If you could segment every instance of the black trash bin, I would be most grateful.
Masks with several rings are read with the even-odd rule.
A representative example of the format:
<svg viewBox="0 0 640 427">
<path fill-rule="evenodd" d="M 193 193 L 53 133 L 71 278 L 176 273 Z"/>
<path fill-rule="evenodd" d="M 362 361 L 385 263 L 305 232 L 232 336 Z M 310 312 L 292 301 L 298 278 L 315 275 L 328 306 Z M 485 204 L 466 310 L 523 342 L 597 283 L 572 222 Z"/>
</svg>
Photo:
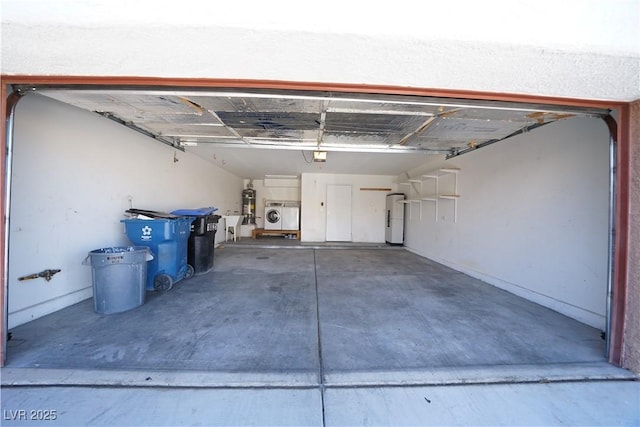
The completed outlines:
<svg viewBox="0 0 640 427">
<path fill-rule="evenodd" d="M 217 208 L 203 208 L 199 209 L 184 209 L 171 212 L 176 215 L 187 215 L 195 218 L 191 224 L 191 232 L 188 240 L 187 253 L 187 261 L 189 265 L 193 266 L 195 274 L 203 274 L 208 272 L 213 268 L 214 260 L 215 235 L 217 231 L 217 224 L 221 216 L 212 214 Z"/>
</svg>

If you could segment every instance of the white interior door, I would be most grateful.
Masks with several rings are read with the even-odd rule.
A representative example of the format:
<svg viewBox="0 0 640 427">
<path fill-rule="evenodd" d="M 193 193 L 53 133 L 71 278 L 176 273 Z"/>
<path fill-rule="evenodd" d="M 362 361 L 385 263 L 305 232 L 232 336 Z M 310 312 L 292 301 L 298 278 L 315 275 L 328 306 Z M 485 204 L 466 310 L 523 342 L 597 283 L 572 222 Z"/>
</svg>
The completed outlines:
<svg viewBox="0 0 640 427">
<path fill-rule="evenodd" d="M 352 226 L 352 210 L 351 201 L 352 189 L 350 185 L 327 185 L 326 210 L 326 241 L 351 241 Z"/>
</svg>

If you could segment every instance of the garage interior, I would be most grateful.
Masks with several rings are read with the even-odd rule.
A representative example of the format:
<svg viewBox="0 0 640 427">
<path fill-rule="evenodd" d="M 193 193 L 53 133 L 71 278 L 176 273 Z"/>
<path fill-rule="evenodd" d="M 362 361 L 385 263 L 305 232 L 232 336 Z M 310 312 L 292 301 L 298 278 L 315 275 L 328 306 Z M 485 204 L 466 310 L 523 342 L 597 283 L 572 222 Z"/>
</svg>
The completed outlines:
<svg viewBox="0 0 640 427">
<path fill-rule="evenodd" d="M 8 118 L 19 88 L 24 94 L 2 133 L 5 172 L 2 333 L 13 332 L 11 341 L 2 340 L 2 425 L 21 425 L 22 408 L 54 412 L 62 425 L 639 425 L 640 319 L 640 126 L 640 1 L 489 2 L 325 2 L 312 8 L 299 3 L 106 1 L 2 0 L 0 66 L 2 111 Z M 257 194 L 256 228 L 263 227 L 267 201 L 293 200 L 301 205 L 300 240 L 280 237 L 250 238 L 250 225 L 241 225 L 238 241 L 218 229 L 215 270 L 178 283 L 166 295 L 148 291 L 146 304 L 123 314 L 100 316 L 92 311 L 91 267 L 81 263 L 94 248 L 129 244 L 120 221 L 129 207 L 163 210 L 214 205 L 222 216 L 243 210 L 242 194 L 251 183 Z M 162 116 L 194 120 L 195 136 L 210 136 L 201 120 L 219 107 L 198 99 L 219 92 L 251 94 L 245 107 L 261 111 L 257 94 L 340 96 L 351 99 L 435 100 L 436 108 L 405 115 L 389 104 L 358 133 L 354 114 L 368 114 L 363 103 L 331 111 L 329 104 L 296 110 L 317 139 L 304 135 L 287 116 L 264 118 L 261 128 L 242 127 L 240 109 L 207 127 L 218 140 L 178 139 L 186 124 Z M 166 99 L 147 109 L 116 111 L 107 102 L 80 106 L 78 97 L 56 98 L 82 90 L 114 95 L 135 91 L 149 101 L 161 93 Z M 386 192 L 406 193 L 403 246 L 386 246 L 384 202 Z M 351 230 L 350 240 L 338 241 L 327 232 L 328 192 L 351 189 L 351 221 L 332 221 Z M 436 117 L 461 106 L 505 107 L 500 113 L 471 118 L 492 137 L 463 128 L 460 113 Z M 486 146 L 482 142 L 505 137 L 508 125 L 501 117 L 532 129 Z M 267 144 L 278 134 L 297 146 L 279 150 Z M 17 280 L 48 269 L 61 269 L 50 279 Z M 432 133 L 444 129 L 464 133 L 457 143 Z M 321 124 L 332 149 L 317 150 Z M 326 151 L 326 162 L 313 162 L 313 151 Z M 339 149 L 346 138 L 359 148 Z M 543 124 L 527 115 L 543 112 Z M 394 117 L 388 133 L 379 125 Z M 281 357 L 288 366 L 283 370 L 273 361 Z M 471 151 L 454 157 L 452 148 Z M 182 113 L 164 111 L 171 103 Z"/>
<path fill-rule="evenodd" d="M 8 367 L 149 372 L 198 371 L 211 373 L 211 384 L 319 385 L 478 382 L 521 380 L 630 377 L 606 363 L 609 232 L 609 134 L 604 120 L 609 110 L 397 95 L 276 90 L 50 87 L 16 87 L 24 95 L 14 112 L 9 250 L 9 320 Z M 241 213 L 241 192 L 250 183 L 257 191 L 257 217 L 269 199 L 300 201 L 300 241 L 271 238 L 252 239 L 246 226 L 239 241 L 231 241 L 218 229 L 214 270 L 179 283 L 170 293 L 149 293 L 145 305 L 125 313 L 105 317 L 92 312 L 90 269 L 81 262 L 95 248 L 128 245 L 120 221 L 130 207 L 168 211 L 185 207 L 216 206 L 222 215 Z M 394 192 L 405 193 L 404 247 L 385 245 L 385 195 Z M 331 222 L 330 186 L 348 188 L 348 212 Z M 44 268 L 62 269 L 50 280 L 21 281 L 17 278 Z M 141 374 L 128 381 L 152 384 L 154 375 Z M 313 162 L 313 151 L 326 152 L 325 162 Z M 330 237 L 331 226 L 346 234 Z"/>
</svg>

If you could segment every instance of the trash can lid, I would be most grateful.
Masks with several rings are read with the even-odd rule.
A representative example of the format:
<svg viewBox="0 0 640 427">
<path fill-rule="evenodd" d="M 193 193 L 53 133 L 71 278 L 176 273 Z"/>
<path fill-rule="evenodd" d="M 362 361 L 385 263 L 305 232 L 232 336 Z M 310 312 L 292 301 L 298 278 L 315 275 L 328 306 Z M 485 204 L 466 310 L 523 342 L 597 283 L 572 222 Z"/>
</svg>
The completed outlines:
<svg viewBox="0 0 640 427">
<path fill-rule="evenodd" d="M 204 208 L 188 209 L 180 209 L 172 211 L 171 214 L 176 215 L 202 216 L 210 215 L 212 213 L 218 210 L 217 208 L 213 207 L 202 207 Z"/>
<path fill-rule="evenodd" d="M 179 218 L 179 215 L 156 211 L 139 209 L 130 208 L 125 211 L 126 213 L 133 214 L 140 216 L 141 215 L 147 218 L 156 219 L 156 218 L 161 219 L 175 219 Z"/>
</svg>

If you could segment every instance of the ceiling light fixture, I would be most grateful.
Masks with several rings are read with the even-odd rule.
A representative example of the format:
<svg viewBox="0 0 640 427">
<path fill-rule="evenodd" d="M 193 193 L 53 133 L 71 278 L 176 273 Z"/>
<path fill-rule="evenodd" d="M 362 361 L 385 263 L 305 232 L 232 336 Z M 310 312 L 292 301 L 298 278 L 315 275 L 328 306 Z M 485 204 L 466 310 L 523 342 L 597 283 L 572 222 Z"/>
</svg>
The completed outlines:
<svg viewBox="0 0 640 427">
<path fill-rule="evenodd" d="M 316 162 L 326 162 L 327 154 L 327 152 L 325 151 L 314 151 L 313 154 L 313 161 Z"/>
</svg>

